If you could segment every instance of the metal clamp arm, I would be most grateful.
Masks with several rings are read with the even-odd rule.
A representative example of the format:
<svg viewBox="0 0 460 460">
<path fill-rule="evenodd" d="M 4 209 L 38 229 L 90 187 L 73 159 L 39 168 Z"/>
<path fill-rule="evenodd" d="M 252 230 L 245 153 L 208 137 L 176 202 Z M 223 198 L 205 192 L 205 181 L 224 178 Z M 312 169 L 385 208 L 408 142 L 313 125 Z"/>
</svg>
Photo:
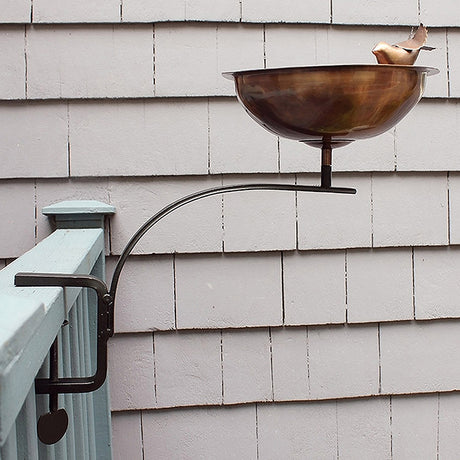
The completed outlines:
<svg viewBox="0 0 460 460">
<path fill-rule="evenodd" d="M 87 377 L 63 378 L 39 378 L 35 380 L 35 387 L 36 393 L 41 394 L 78 393 L 96 391 L 104 382 L 106 377 L 107 367 L 107 341 L 113 334 L 113 330 L 111 326 L 113 323 L 113 303 L 105 283 L 96 277 L 89 275 L 79 275 L 40 273 L 17 273 L 15 277 L 15 285 L 25 287 L 42 287 L 46 286 L 51 287 L 84 287 L 96 290 L 98 301 L 97 306 L 98 310 L 97 321 L 97 362 L 95 374 Z"/>
</svg>

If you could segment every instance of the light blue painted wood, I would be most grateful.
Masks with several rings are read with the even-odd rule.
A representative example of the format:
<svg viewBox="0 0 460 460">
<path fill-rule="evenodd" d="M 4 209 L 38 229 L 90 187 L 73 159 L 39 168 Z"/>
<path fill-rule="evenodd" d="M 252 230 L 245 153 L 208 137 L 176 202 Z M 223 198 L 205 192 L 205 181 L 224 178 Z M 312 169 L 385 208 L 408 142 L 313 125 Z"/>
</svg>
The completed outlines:
<svg viewBox="0 0 460 460">
<path fill-rule="evenodd" d="M 30 389 L 25 402 L 17 419 L 16 424 L 18 459 L 38 460 L 38 441 L 36 433 L 36 414 L 35 393 L 33 385 Z"/>
<path fill-rule="evenodd" d="M 82 398 L 82 394 L 73 394 L 72 397 L 73 401 L 74 419 L 75 443 L 75 448 L 78 458 L 81 459 L 85 449 L 83 417 L 84 413 L 83 411 Z M 80 350 L 79 332 L 78 313 L 78 301 L 76 306 L 71 310 L 70 321 L 70 330 L 71 348 L 74 352 L 72 353 L 71 368 L 72 375 L 77 376 L 81 376 L 80 365 L 80 357 L 78 353 L 75 353 L 75 350 Z"/>
<path fill-rule="evenodd" d="M 96 452 L 96 456 L 97 460 L 111 460 L 112 456 L 111 443 L 112 439 L 111 426 L 111 414 L 109 402 L 109 385 L 108 376 L 103 386 L 93 393 L 94 416 L 95 422 Z M 104 258 L 101 254 L 100 260 L 95 265 L 92 274 L 101 279 L 105 279 L 105 267 Z M 91 309 L 88 311 L 91 330 L 95 331 L 95 326 L 97 322 L 97 311 Z M 96 334 L 92 334 L 90 338 L 91 350 L 96 350 Z M 94 370 L 96 359 L 95 353 L 92 353 L 91 360 Z M 88 294 L 89 298 L 94 297 L 94 293 L 90 291 Z"/>
<path fill-rule="evenodd" d="M 65 201 L 44 207 L 42 213 L 54 219 L 57 228 L 104 228 L 105 216 L 115 214 L 115 207 L 93 200 L 85 201 Z"/>
<path fill-rule="evenodd" d="M 36 402 L 37 420 L 39 415 L 46 413 L 49 409 L 49 400 L 48 396 L 44 395 L 36 395 Z M 49 446 L 42 443 L 38 441 L 39 453 L 39 459 L 54 460 L 54 446 Z M 37 376 L 41 378 L 45 378 L 49 376 L 49 354 L 45 359 L 41 367 Z"/>
<path fill-rule="evenodd" d="M 59 311 L 53 308 L 40 324 L 43 325 L 45 322 L 46 329 L 40 328 L 44 332 L 42 337 L 38 331 L 29 337 L 29 341 L 25 343 L 22 349 L 17 347 L 17 342 L 9 344 L 4 342 L 2 349 L 2 358 L 0 362 L 0 438 L 3 443 L 13 425 L 30 388 L 33 383 L 39 367 L 48 352 L 49 346 L 47 342 L 52 336 L 53 323 L 59 320 Z M 24 304 L 24 299 L 17 303 L 18 309 Z M 8 350 L 8 345 L 12 345 L 9 349 Z M 0 298 L 0 306 L 2 302 Z"/>
<path fill-rule="evenodd" d="M 16 432 L 16 428 L 14 424 L 9 435 L 6 440 L 6 441 L 0 449 L 1 457 L 2 460 L 17 460 L 17 447 Z"/>
<path fill-rule="evenodd" d="M 79 367 L 81 375 L 85 375 L 86 371 L 85 364 L 85 350 L 84 327 L 83 300 L 80 296 L 76 305 L 77 309 L 78 326 L 79 350 L 78 356 L 79 360 Z M 87 417 L 88 413 L 87 394 L 81 394 L 82 415 L 81 418 L 83 437 L 84 441 L 83 450 L 81 454 L 82 459 L 89 459 L 90 449 L 88 435 L 88 419 Z"/>
<path fill-rule="evenodd" d="M 28 457 L 23 457 L 32 460 L 38 460 L 38 439 L 36 433 L 36 406 L 34 384 L 30 390 L 25 402 L 24 407 L 25 422 L 27 433 L 27 445 Z"/>
<path fill-rule="evenodd" d="M 32 249 L 24 254 L 19 258 L 8 265 L 0 271 L 0 287 L 3 289 L 9 287 L 13 287 L 14 275 L 19 271 L 42 271 L 54 273 L 58 272 L 71 273 L 90 273 L 102 250 L 101 244 L 103 240 L 101 229 L 64 229 L 62 230 L 57 230 Z M 12 293 L 16 294 L 24 289 L 14 288 Z M 39 291 L 45 291 L 43 287 Z M 46 288 L 47 291 L 53 288 Z"/>
<path fill-rule="evenodd" d="M 96 458 L 99 460 L 112 460 L 111 442 L 112 438 L 111 433 L 111 423 L 109 401 L 109 384 L 107 379 L 103 386 L 94 392 L 93 397 L 94 402 L 95 424 L 96 448 Z"/>
<path fill-rule="evenodd" d="M 64 397 L 64 406 L 69 418 L 69 426 L 66 434 L 67 446 L 67 460 L 77 460 L 75 448 L 74 410 L 73 403 L 73 399 L 71 394 L 66 394 Z M 71 377 L 71 359 L 70 334 L 70 323 L 61 328 L 62 340 L 62 351 L 64 362 L 63 369 L 62 367 L 64 377 Z"/>
<path fill-rule="evenodd" d="M 60 441 L 58 441 L 54 446 L 54 451 L 56 459 L 67 459 L 67 432 Z M 58 347 L 59 351 L 58 356 L 58 365 L 59 373 L 62 377 L 62 370 L 64 365 L 63 358 L 62 347 L 63 343 L 61 329 L 62 331 L 62 325 L 60 330 L 57 339 L 58 337 Z M 64 395 L 58 395 L 58 408 L 64 407 L 64 399 L 65 399 Z"/>
<path fill-rule="evenodd" d="M 90 346 L 89 313 L 90 302 L 88 301 L 89 293 L 86 291 L 82 297 L 83 333 L 84 349 L 84 356 L 85 374 L 90 375 L 92 371 L 91 355 L 92 355 Z M 95 420 L 94 416 L 93 393 L 86 393 L 87 415 L 87 430 L 88 436 L 89 458 L 96 458 Z"/>
<path fill-rule="evenodd" d="M 103 248 L 103 233 L 101 229 L 87 229 L 85 230 L 58 230 L 30 251 L 0 271 L 0 368 L 0 445 L 4 443 L 40 367 L 65 317 L 63 288 L 14 288 L 14 275 L 21 271 L 39 271 L 56 273 L 90 273 Z M 79 289 L 74 289 L 67 294 L 68 302 L 73 302 L 73 297 L 78 294 Z"/>
<path fill-rule="evenodd" d="M 62 202 L 45 209 L 45 214 L 56 217 L 61 228 L 48 237 L 36 247 L 0 271 L 0 446 L 0 460 L 26 458 L 32 460 L 111 459 L 110 414 L 106 385 L 93 394 L 59 395 L 59 407 L 66 407 L 70 420 L 69 428 L 63 439 L 53 446 L 48 446 L 36 441 L 36 417 L 49 410 L 49 399 L 47 395 L 34 395 L 32 387 L 36 375 L 47 377 L 49 369 L 47 355 L 50 346 L 57 334 L 60 347 L 59 366 L 61 376 L 85 376 L 93 373 L 95 366 L 95 333 L 90 334 L 90 330 L 94 330 L 97 319 L 97 299 L 92 291 L 78 288 L 14 288 L 13 283 L 14 275 L 21 271 L 61 273 L 92 273 L 104 280 L 104 216 L 113 213 L 116 209 L 101 202 Z M 63 319 L 69 319 L 71 324 L 61 329 Z M 16 437 L 20 445 L 17 450 Z"/>
<path fill-rule="evenodd" d="M 115 213 L 115 207 L 96 200 L 71 200 L 67 201 L 64 201 L 44 207 L 41 212 L 45 215 L 60 215 L 64 214 L 68 215 L 71 214 L 75 215 L 82 214 L 95 214 L 110 215 Z"/>
</svg>

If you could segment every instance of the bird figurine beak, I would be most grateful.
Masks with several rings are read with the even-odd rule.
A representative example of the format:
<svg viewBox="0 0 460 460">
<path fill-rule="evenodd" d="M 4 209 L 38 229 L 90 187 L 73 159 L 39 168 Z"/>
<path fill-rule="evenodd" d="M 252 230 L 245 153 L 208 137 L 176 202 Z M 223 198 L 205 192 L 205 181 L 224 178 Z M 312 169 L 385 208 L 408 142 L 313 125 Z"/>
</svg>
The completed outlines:
<svg viewBox="0 0 460 460">
<path fill-rule="evenodd" d="M 420 50 L 426 50 L 430 51 L 436 49 L 425 45 L 428 33 L 426 27 L 421 24 L 413 35 L 412 32 L 407 40 L 394 45 L 390 45 L 384 42 L 380 42 L 373 48 L 372 52 L 376 57 L 379 64 L 413 65 L 418 57 Z"/>
</svg>

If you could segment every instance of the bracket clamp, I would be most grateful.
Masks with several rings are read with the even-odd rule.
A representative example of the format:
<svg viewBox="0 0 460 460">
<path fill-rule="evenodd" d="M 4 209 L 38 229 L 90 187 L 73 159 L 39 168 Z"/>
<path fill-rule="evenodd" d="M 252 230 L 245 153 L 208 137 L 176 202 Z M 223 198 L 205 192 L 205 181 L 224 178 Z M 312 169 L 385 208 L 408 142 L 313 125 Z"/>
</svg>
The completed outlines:
<svg viewBox="0 0 460 460">
<path fill-rule="evenodd" d="M 98 278 L 91 275 L 76 275 L 45 273 L 17 273 L 15 277 L 15 286 L 22 287 L 85 287 L 96 290 L 98 300 L 97 329 L 97 360 L 96 371 L 92 376 L 68 378 L 38 378 L 35 382 L 36 394 L 42 394 L 80 393 L 96 391 L 104 382 L 107 372 L 107 342 L 114 332 L 114 307 L 113 298 L 109 293 L 106 284 Z"/>
</svg>

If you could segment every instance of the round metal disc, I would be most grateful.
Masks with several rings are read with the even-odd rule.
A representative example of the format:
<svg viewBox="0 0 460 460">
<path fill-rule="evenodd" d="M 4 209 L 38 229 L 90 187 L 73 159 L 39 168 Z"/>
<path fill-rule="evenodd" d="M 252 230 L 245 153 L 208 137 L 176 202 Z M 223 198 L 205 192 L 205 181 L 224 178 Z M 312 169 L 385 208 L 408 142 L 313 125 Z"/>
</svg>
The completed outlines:
<svg viewBox="0 0 460 460">
<path fill-rule="evenodd" d="M 40 416 L 37 426 L 38 437 L 42 443 L 49 445 L 54 444 L 62 438 L 66 432 L 68 425 L 68 416 L 65 409 L 60 409 L 54 412 L 49 412 Z"/>
</svg>

